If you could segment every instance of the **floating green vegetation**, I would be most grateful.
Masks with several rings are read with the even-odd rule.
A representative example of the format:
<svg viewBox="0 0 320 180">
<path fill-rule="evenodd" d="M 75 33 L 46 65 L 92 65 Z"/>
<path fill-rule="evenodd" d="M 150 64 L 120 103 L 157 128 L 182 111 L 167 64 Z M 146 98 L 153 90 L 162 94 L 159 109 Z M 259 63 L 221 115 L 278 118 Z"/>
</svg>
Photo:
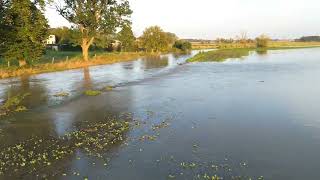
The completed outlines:
<svg viewBox="0 0 320 180">
<path fill-rule="evenodd" d="M 155 141 L 157 138 L 157 136 L 153 135 L 144 135 L 140 137 L 139 140 L 142 141 Z"/>
<path fill-rule="evenodd" d="M 114 86 L 108 86 L 104 88 L 106 89 L 104 90 L 108 91 L 112 91 L 114 88 Z"/>
<path fill-rule="evenodd" d="M 91 90 L 87 90 L 86 92 L 85 90 L 85 95 L 90 96 L 97 96 L 101 94 L 103 92 L 99 91 Z"/>
<path fill-rule="evenodd" d="M 20 112 L 27 111 L 27 108 L 24 106 L 18 106 L 15 110 L 15 112 Z"/>
<path fill-rule="evenodd" d="M 163 128 L 167 128 L 170 124 L 168 122 L 164 121 L 159 124 L 152 125 L 152 130 L 155 130 L 153 131 L 158 130 Z"/>
<path fill-rule="evenodd" d="M 33 175 L 41 169 L 48 167 L 53 166 L 61 160 L 65 160 L 75 154 L 77 150 L 80 150 L 88 155 L 100 158 L 102 157 L 101 153 L 105 152 L 114 145 L 123 141 L 125 137 L 125 133 L 129 130 L 129 122 L 113 119 L 109 119 L 105 122 L 88 125 L 79 130 L 72 132 L 61 137 L 41 138 L 32 138 L 28 140 L 5 148 L 0 151 L 0 175 L 18 176 L 28 174 Z"/>
<path fill-rule="evenodd" d="M 25 106 L 21 105 L 23 100 L 27 97 L 31 95 L 30 93 L 27 93 L 23 94 L 19 94 L 8 98 L 2 106 L 0 106 L 0 116 L 3 116 L 8 115 L 13 112 L 17 112 L 26 111 L 27 109 Z"/>
<path fill-rule="evenodd" d="M 183 162 L 180 164 L 181 166 L 182 167 L 185 169 L 190 168 L 194 168 L 198 165 L 197 164 L 193 162 L 191 163 Z"/>
<path fill-rule="evenodd" d="M 187 60 L 187 62 L 222 62 L 228 59 L 233 58 L 239 58 L 250 55 L 249 54 L 250 49 L 220 49 L 222 50 L 217 50 L 206 52 L 201 52 L 196 55 L 193 57 Z"/>
<path fill-rule="evenodd" d="M 15 179 L 11 177 L 38 177 L 41 179 L 50 179 L 55 176 L 72 176 L 83 177 L 83 179 L 88 179 L 87 174 L 83 174 L 78 170 L 73 170 L 65 172 L 63 166 L 61 169 L 61 164 L 75 158 L 80 161 L 80 156 L 77 155 L 79 151 L 87 156 L 95 157 L 93 159 L 101 159 L 104 167 L 109 165 L 109 159 L 105 157 L 106 153 L 116 145 L 122 144 L 128 146 L 130 141 L 135 141 L 133 147 L 138 148 L 140 153 L 144 153 L 149 149 L 139 146 L 136 142 L 144 143 L 144 141 L 155 141 L 160 139 L 160 135 L 162 128 L 168 128 L 171 121 L 167 118 L 163 121 L 157 121 L 154 125 L 151 121 L 137 119 L 130 113 L 119 115 L 119 118 L 110 118 L 103 122 L 91 123 L 87 121 L 77 130 L 59 137 L 53 137 L 43 138 L 35 137 L 20 143 L 1 149 L 0 150 L 0 178 L 5 177 L 4 179 Z M 169 165 L 173 170 L 164 175 L 166 179 L 172 179 L 218 180 L 226 179 L 235 180 L 245 180 L 254 179 L 263 180 L 263 177 L 256 178 L 245 175 L 241 176 L 246 169 L 250 167 L 246 161 L 236 163 L 226 158 L 217 162 L 207 159 L 204 161 L 198 158 L 202 155 L 199 152 L 196 159 L 178 160 L 174 156 L 169 154 L 159 157 L 155 162 L 159 165 Z M 127 132 L 135 128 L 143 128 L 148 133 L 153 134 L 157 133 L 157 135 L 144 135 L 138 134 L 133 137 L 127 137 Z M 190 145 L 190 152 L 196 148 L 201 150 L 202 146 L 194 143 Z M 129 159 L 129 165 L 134 167 L 136 159 Z M 43 178 L 43 173 L 48 171 L 54 174 L 46 174 Z M 94 162 L 89 162 L 95 166 L 100 164 Z M 154 112 L 152 116 L 157 116 Z"/>
<path fill-rule="evenodd" d="M 69 93 L 65 92 L 60 92 L 52 96 L 57 97 L 65 97 L 69 96 Z"/>
<path fill-rule="evenodd" d="M 222 180 L 223 178 L 216 175 L 211 175 L 206 174 L 202 175 L 203 176 L 199 175 L 197 177 L 198 179 L 209 180 Z"/>
</svg>

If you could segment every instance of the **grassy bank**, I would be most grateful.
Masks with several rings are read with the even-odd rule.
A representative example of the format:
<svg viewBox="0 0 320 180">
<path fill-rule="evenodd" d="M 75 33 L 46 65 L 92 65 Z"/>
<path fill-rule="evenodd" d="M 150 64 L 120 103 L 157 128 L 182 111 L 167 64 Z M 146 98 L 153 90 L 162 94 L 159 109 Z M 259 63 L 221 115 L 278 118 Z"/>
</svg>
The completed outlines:
<svg viewBox="0 0 320 180">
<path fill-rule="evenodd" d="M 259 48 L 242 48 L 224 49 L 220 49 L 212 51 L 206 52 L 201 52 L 196 55 L 193 57 L 187 60 L 187 62 L 222 62 L 228 59 L 233 58 L 241 58 L 247 56 L 248 56 L 251 51 L 255 51 L 259 54 L 266 54 L 268 50 L 273 50 L 292 49 L 307 48 L 311 48 L 320 47 L 318 46 L 292 46 L 288 47 L 282 46 L 283 47 L 279 46 L 279 47 Z"/>
<path fill-rule="evenodd" d="M 93 54 L 91 54 L 92 57 L 90 61 L 84 62 L 81 58 L 81 52 L 64 52 L 58 53 L 50 52 L 50 54 L 46 54 L 42 61 L 35 65 L 31 66 L 19 67 L 15 66 L 9 67 L 5 67 L 3 64 L 0 70 L 0 79 L 20 76 L 24 75 L 28 75 L 44 73 L 58 71 L 81 68 L 90 66 L 99 65 L 110 64 L 119 62 L 123 62 L 137 59 L 137 58 L 149 55 L 148 53 L 139 52 L 139 53 L 134 52 L 126 53 L 97 53 L 96 56 Z M 54 56 L 54 62 L 52 60 Z"/>
</svg>

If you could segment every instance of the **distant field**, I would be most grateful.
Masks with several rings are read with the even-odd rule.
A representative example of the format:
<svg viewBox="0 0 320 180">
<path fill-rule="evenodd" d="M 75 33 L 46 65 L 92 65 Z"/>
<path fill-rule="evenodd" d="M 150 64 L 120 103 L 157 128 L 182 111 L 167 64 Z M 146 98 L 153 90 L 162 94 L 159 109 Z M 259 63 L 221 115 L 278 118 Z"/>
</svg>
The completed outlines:
<svg viewBox="0 0 320 180">
<path fill-rule="evenodd" d="M 297 47 L 305 47 L 320 46 L 320 42 L 299 42 L 283 41 L 272 41 L 269 43 L 269 47 Z"/>
<path fill-rule="evenodd" d="M 212 43 L 214 42 L 209 43 L 197 42 L 193 42 L 191 43 L 193 49 L 220 49 L 239 48 L 255 48 L 257 44 L 253 43 Z M 309 47 L 320 46 L 320 42 L 302 42 L 284 41 L 271 41 L 269 44 L 269 48 L 291 47 Z"/>
<path fill-rule="evenodd" d="M 215 43 L 209 43 L 195 42 L 191 42 L 192 45 L 192 49 L 214 49 L 218 47 L 219 46 Z"/>
</svg>

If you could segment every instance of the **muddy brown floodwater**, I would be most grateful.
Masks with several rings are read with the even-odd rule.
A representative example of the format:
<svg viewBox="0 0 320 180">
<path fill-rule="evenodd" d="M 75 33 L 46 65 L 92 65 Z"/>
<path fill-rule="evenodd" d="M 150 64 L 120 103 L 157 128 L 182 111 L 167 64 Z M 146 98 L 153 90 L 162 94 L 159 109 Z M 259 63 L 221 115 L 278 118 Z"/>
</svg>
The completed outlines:
<svg viewBox="0 0 320 180">
<path fill-rule="evenodd" d="M 230 59 L 221 63 L 182 63 L 198 51 L 183 55 L 170 54 L 159 57 L 149 57 L 130 62 L 17 78 L 0 80 L 0 102 L 4 102 L 7 98 L 18 94 L 31 93 L 22 103 L 29 111 L 12 113 L 8 116 L 0 117 L 0 179 L 108 179 L 113 180 L 214 179 L 282 179 L 298 180 L 302 179 L 315 180 L 320 179 L 320 95 L 320 86 L 318 78 L 320 74 L 320 47 L 311 49 L 277 50 L 262 53 L 251 52 L 249 56 L 238 59 Z M 88 96 L 83 93 L 87 90 L 97 90 L 103 92 L 97 96 Z"/>
</svg>

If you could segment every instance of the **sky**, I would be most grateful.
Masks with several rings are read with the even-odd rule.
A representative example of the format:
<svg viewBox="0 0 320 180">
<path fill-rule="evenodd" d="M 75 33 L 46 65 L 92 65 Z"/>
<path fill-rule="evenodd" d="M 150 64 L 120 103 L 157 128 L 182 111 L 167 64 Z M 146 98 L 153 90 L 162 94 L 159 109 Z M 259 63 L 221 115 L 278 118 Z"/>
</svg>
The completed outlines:
<svg viewBox="0 0 320 180">
<path fill-rule="evenodd" d="M 181 38 L 215 39 L 218 38 L 233 38 L 243 32 L 247 32 L 248 36 L 252 38 L 256 37 L 261 34 L 266 34 L 272 38 L 287 39 L 297 38 L 307 35 L 320 35 L 320 0 L 129 0 L 133 12 L 132 16 L 133 30 L 135 35 L 140 36 L 145 28 L 150 26 L 157 25 L 161 26 L 165 31 L 175 33 Z M 68 26 L 68 22 L 58 15 L 54 9 L 48 7 L 46 14 L 51 27 Z"/>
</svg>

